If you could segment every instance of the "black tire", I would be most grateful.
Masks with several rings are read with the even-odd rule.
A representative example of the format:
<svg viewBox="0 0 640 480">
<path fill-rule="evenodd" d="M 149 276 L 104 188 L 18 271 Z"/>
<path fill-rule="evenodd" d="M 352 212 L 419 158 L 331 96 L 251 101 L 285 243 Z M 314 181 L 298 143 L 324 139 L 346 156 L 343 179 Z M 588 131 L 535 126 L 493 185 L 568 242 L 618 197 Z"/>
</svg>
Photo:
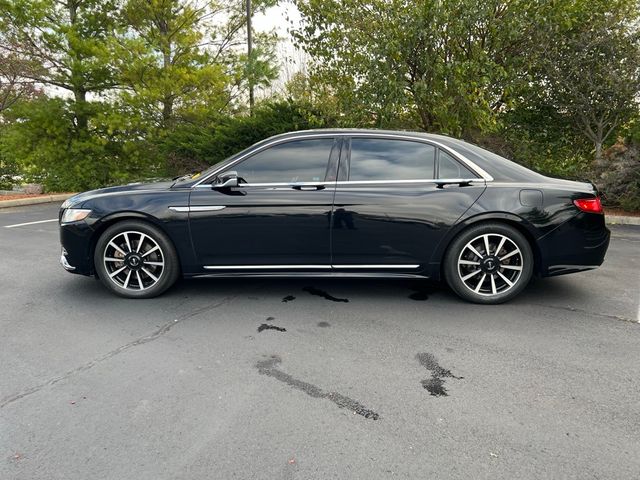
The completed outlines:
<svg viewBox="0 0 640 480">
<path fill-rule="evenodd" d="M 480 304 L 498 304 L 506 302 L 518 295 L 529 284 L 534 268 L 534 259 L 531 247 L 527 239 L 516 229 L 506 224 L 493 222 L 475 225 L 461 232 L 450 244 L 444 259 L 444 273 L 446 281 L 456 294 L 467 301 Z M 487 256 L 485 244 L 488 239 L 489 251 Z M 499 246 L 501 251 L 495 251 Z"/>
<path fill-rule="evenodd" d="M 180 274 L 179 260 L 172 242 L 160 229 L 144 221 L 132 220 L 124 220 L 108 227 L 99 238 L 96 244 L 94 255 L 94 265 L 98 276 L 106 288 L 117 295 L 127 298 L 150 298 L 160 295 L 174 284 Z"/>
</svg>

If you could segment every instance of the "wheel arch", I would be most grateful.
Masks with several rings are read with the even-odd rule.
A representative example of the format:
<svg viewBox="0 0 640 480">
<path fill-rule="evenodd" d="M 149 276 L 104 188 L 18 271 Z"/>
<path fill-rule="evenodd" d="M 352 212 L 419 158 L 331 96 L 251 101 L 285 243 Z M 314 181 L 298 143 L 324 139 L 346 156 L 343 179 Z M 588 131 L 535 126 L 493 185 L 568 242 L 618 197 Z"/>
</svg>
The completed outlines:
<svg viewBox="0 0 640 480">
<path fill-rule="evenodd" d="M 463 232 L 468 229 L 483 223 L 502 223 L 511 226 L 521 233 L 527 240 L 531 248 L 534 258 L 534 275 L 539 275 L 541 270 L 541 252 L 538 244 L 536 240 L 536 230 L 530 223 L 517 215 L 506 212 L 490 212 L 473 216 L 462 221 L 454 226 L 440 243 L 437 248 L 432 257 L 431 265 L 437 265 L 437 271 L 433 272 L 437 276 L 437 280 L 444 279 L 444 259 L 454 239 Z"/>
</svg>

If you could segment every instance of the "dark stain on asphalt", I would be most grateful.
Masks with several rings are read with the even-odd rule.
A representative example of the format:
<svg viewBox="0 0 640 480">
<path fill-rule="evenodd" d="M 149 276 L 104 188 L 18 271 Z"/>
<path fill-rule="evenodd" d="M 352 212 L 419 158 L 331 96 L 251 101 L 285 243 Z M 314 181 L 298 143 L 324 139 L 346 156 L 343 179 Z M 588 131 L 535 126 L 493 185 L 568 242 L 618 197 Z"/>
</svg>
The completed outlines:
<svg viewBox="0 0 640 480">
<path fill-rule="evenodd" d="M 314 287 L 305 287 L 302 289 L 312 295 L 319 296 L 328 300 L 335 302 L 342 302 L 347 303 L 350 301 L 345 298 L 337 298 L 322 290 L 318 289 Z"/>
<path fill-rule="evenodd" d="M 460 379 L 464 378 L 453 375 L 451 371 L 442 367 L 438 364 L 437 360 L 431 353 L 419 353 L 415 356 L 421 365 L 431 372 L 431 378 L 426 379 L 421 382 L 422 386 L 433 396 L 448 396 L 447 390 L 444 386 L 444 379 L 448 378 Z"/>
<path fill-rule="evenodd" d="M 283 303 L 286 303 L 296 299 L 296 297 L 291 295 L 286 295 L 282 300 Z"/>
<path fill-rule="evenodd" d="M 317 325 L 318 327 L 325 328 L 330 327 L 330 324 L 328 322 L 322 321 L 320 322 L 318 322 Z"/>
<path fill-rule="evenodd" d="M 257 329 L 258 333 L 262 332 L 264 330 L 275 330 L 281 332 L 286 332 L 286 328 L 280 327 L 273 325 L 265 323 L 262 323 Z M 269 317 L 265 320 L 268 321 L 266 322 L 271 321 L 276 319 L 273 317 Z"/>
<path fill-rule="evenodd" d="M 425 291 L 416 291 L 408 296 L 410 299 L 418 301 L 423 301 L 428 300 L 428 298 L 429 292 Z"/>
<path fill-rule="evenodd" d="M 272 355 L 266 359 L 255 363 L 259 373 L 276 379 L 294 388 L 303 392 L 313 398 L 330 400 L 340 408 L 351 410 L 355 414 L 360 415 L 368 419 L 377 420 L 381 417 L 379 414 L 367 408 L 358 402 L 348 397 L 336 392 L 326 392 L 314 385 L 295 378 L 287 373 L 281 371 L 277 367 L 282 361 L 280 357 L 276 355 Z"/>
</svg>

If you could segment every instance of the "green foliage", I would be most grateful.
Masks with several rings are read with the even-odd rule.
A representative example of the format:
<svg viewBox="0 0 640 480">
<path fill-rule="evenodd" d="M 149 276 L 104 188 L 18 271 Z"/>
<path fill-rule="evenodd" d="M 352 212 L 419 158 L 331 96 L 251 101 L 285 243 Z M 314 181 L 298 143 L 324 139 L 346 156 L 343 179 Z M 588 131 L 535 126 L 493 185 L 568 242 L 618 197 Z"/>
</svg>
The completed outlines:
<svg viewBox="0 0 640 480">
<path fill-rule="evenodd" d="M 206 126 L 189 123 L 181 124 L 163 138 L 159 147 L 162 155 L 169 159 L 169 173 L 173 175 L 200 170 L 220 161 L 260 140 L 285 132 L 330 126 L 318 114 L 309 103 L 295 102 L 289 100 L 269 102 L 259 105 L 252 116 L 223 116 L 210 118 Z"/>
<path fill-rule="evenodd" d="M 141 153 L 134 138 L 126 138 L 130 132 L 114 130 L 113 125 L 120 124 L 118 112 L 111 109 L 109 105 L 96 102 L 91 103 L 93 120 L 91 130 L 81 135 L 76 134 L 74 106 L 71 100 L 42 98 L 20 103 L 7 114 L 8 124 L 3 130 L 0 146 L 0 156 L 9 162 L 21 165 L 28 180 L 42 182 L 49 191 L 70 191 L 91 189 L 135 179 L 153 176 L 161 169 Z"/>
</svg>

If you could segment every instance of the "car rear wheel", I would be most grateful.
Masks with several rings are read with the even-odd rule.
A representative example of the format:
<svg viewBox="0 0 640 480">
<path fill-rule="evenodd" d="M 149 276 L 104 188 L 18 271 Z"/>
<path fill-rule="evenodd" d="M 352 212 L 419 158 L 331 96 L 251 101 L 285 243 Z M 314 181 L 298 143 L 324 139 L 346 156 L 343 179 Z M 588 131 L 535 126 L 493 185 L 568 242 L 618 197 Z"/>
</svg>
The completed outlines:
<svg viewBox="0 0 640 480">
<path fill-rule="evenodd" d="M 498 223 L 486 223 L 469 228 L 457 236 L 450 246 L 444 260 L 445 277 L 451 288 L 462 298 L 475 303 L 490 304 L 502 303 L 510 300 L 520 293 L 528 284 L 533 272 L 533 254 L 527 239 L 517 230 L 509 225 Z"/>
<path fill-rule="evenodd" d="M 150 298 L 161 294 L 173 284 L 179 275 L 179 264 L 177 255 L 171 242 L 164 233 L 157 228 L 144 222 L 129 220 L 114 224 L 105 230 L 97 242 L 94 255 L 94 264 L 100 280 L 110 290 L 120 296 L 128 298 Z"/>
</svg>

